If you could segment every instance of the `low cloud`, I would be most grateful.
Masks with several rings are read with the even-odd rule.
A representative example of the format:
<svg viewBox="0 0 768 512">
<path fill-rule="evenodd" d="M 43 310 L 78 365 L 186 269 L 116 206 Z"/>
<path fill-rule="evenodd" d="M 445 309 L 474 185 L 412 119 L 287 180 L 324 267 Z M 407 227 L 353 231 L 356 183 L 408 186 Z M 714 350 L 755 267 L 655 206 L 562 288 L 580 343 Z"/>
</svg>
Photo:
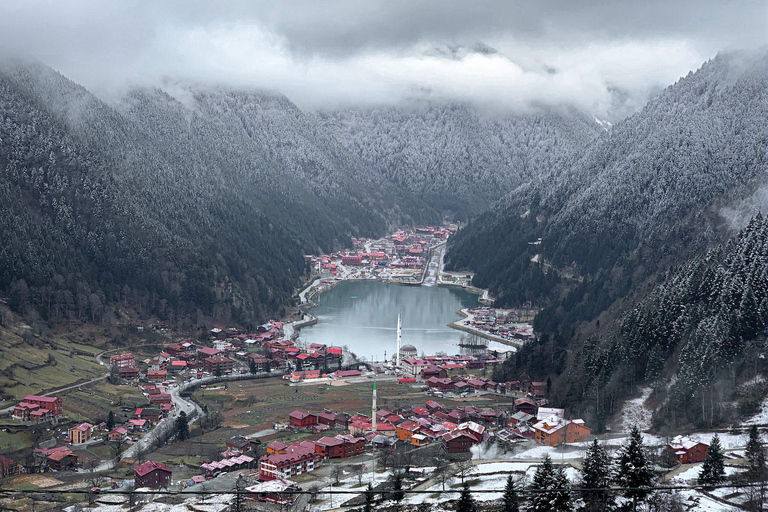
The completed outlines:
<svg viewBox="0 0 768 512">
<path fill-rule="evenodd" d="M 33 55 L 99 94 L 107 94 L 129 84 L 160 84 L 170 79 L 263 88 L 282 92 L 307 110 L 430 101 L 458 101 L 496 109 L 524 110 L 543 106 L 574 106 L 601 117 L 616 119 L 642 106 L 652 94 L 696 68 L 720 50 L 765 44 L 767 9 L 764 2 L 741 2 L 723 7 L 721 2 L 653 2 L 625 4 L 618 8 L 616 2 L 564 2 L 546 3 L 512 2 L 484 3 L 479 7 L 463 2 L 294 2 L 95 2 L 11 1 L 0 4 L 0 44 L 4 49 Z"/>
</svg>

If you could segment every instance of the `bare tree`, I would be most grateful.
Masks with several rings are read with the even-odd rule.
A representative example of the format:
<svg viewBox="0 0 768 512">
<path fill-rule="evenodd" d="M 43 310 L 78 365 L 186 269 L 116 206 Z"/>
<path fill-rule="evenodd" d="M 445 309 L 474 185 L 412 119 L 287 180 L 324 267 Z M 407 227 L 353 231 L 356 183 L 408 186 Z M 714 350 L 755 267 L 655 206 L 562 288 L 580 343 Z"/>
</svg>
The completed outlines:
<svg viewBox="0 0 768 512">
<path fill-rule="evenodd" d="M 343 470 L 341 466 L 337 465 L 336 465 L 332 468 L 331 472 L 331 476 L 334 480 L 334 485 L 339 484 L 340 480 L 343 475 Z"/>
<path fill-rule="evenodd" d="M 471 460 L 464 460 L 466 461 L 461 461 L 457 463 L 457 471 L 461 480 L 462 484 L 464 484 L 465 478 L 474 470 L 474 466 L 472 464 Z"/>
<path fill-rule="evenodd" d="M 445 484 L 449 481 L 451 477 L 451 473 L 448 466 L 444 466 L 439 469 L 440 470 L 436 469 L 434 473 L 436 479 L 441 485 L 442 491 L 445 491 Z"/>
</svg>

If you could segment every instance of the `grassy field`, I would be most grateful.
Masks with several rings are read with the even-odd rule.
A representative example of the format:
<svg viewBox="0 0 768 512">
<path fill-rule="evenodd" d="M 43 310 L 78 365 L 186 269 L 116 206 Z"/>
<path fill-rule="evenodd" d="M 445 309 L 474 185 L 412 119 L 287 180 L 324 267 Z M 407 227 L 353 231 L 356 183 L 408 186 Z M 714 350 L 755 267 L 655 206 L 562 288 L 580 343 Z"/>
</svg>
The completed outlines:
<svg viewBox="0 0 768 512">
<path fill-rule="evenodd" d="M 35 435 L 30 432 L 23 431 L 16 433 L 12 433 L 0 431 L 0 453 L 7 453 L 27 449 L 34 446 L 35 439 Z"/>
<path fill-rule="evenodd" d="M 275 378 L 251 381 L 242 381 L 229 384 L 228 389 L 200 390 L 195 393 L 195 399 L 210 409 L 223 412 L 225 426 L 255 430 L 270 428 L 274 422 L 286 422 L 288 416 L 293 410 L 300 409 L 319 412 L 326 408 L 338 412 L 370 414 L 372 386 L 371 382 L 329 387 L 321 386 L 289 386 L 284 380 Z M 393 382 L 378 382 L 378 408 L 422 405 L 430 398 L 416 388 Z M 474 405 L 479 407 L 512 408 L 514 397 L 494 396 L 472 398 L 465 401 L 440 399 L 447 406 L 458 407 L 468 405 Z"/>
<path fill-rule="evenodd" d="M 96 377 L 104 373 L 104 368 L 98 364 L 94 356 L 102 350 L 98 347 L 81 344 L 79 339 L 74 340 L 63 336 L 56 337 L 55 341 L 45 342 L 27 332 L 28 328 L 0 328 L 0 351 L 4 355 L 0 361 L 0 384 L 4 397 L 14 400 L 21 398 L 28 394 L 37 394 L 43 391 L 75 383 L 75 382 Z"/>
<path fill-rule="evenodd" d="M 62 398 L 66 417 L 77 422 L 84 422 L 97 423 L 101 421 L 105 421 L 110 410 L 114 412 L 117 424 L 131 416 L 134 411 L 126 412 L 121 409 L 145 405 L 147 401 L 143 394 L 134 386 L 117 386 L 104 381 L 99 381 L 81 389 L 75 388 L 56 395 Z"/>
</svg>

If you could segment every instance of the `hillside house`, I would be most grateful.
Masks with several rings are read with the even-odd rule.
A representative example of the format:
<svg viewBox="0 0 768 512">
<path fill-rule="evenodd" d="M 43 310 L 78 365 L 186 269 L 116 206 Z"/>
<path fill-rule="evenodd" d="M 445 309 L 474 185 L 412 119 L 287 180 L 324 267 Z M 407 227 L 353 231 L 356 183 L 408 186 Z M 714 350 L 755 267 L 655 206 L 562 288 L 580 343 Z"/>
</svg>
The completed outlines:
<svg viewBox="0 0 768 512">
<path fill-rule="evenodd" d="M 258 354 L 251 354 L 248 356 L 249 360 L 248 363 L 250 368 L 251 366 L 255 372 L 269 372 L 271 368 L 270 360 L 263 356 Z"/>
<path fill-rule="evenodd" d="M 60 398 L 44 396 L 28 395 L 14 407 L 13 416 L 16 419 L 27 422 L 39 423 L 56 419 L 63 414 L 62 402 Z"/>
<path fill-rule="evenodd" d="M 342 436 L 330 437 L 324 436 L 315 442 L 315 450 L 322 458 L 347 458 L 353 456 L 358 455 L 364 451 L 364 440 L 359 438 L 350 437 L 353 441 L 346 439 Z M 363 443 L 357 444 L 358 439 Z"/>
<path fill-rule="evenodd" d="M 82 423 L 73 427 L 68 430 L 68 436 L 71 444 L 81 444 L 86 442 L 91 439 L 93 430 L 93 425 L 86 423 Z"/>
<path fill-rule="evenodd" d="M 4 478 L 21 474 L 21 466 L 14 460 L 1 455 L 0 456 L 0 478 Z"/>
<path fill-rule="evenodd" d="M 443 444 L 447 453 L 468 453 L 473 445 L 477 444 L 482 441 L 479 440 L 472 434 L 466 431 L 454 431 L 446 433 L 442 435 Z"/>
<path fill-rule="evenodd" d="M 530 415 L 535 416 L 537 413 L 538 407 L 535 401 L 528 398 L 520 398 L 515 400 L 514 405 L 516 412 L 524 412 Z"/>
<path fill-rule="evenodd" d="M 34 449 L 33 454 L 36 465 L 58 471 L 73 469 L 78 466 L 78 458 L 69 447 L 57 447 L 48 449 Z"/>
<path fill-rule="evenodd" d="M 122 427 L 116 427 L 108 434 L 108 438 L 110 442 L 117 442 L 126 440 L 128 432 L 126 428 Z"/>
<path fill-rule="evenodd" d="M 139 368 L 135 367 L 120 367 L 119 370 L 119 375 L 120 379 L 127 380 L 136 380 L 140 377 L 140 372 Z"/>
<path fill-rule="evenodd" d="M 126 354 L 115 355 L 110 357 L 110 365 L 119 368 L 126 368 L 135 367 L 134 355 L 130 353 L 124 353 Z"/>
<path fill-rule="evenodd" d="M 271 454 L 278 453 L 285 453 L 285 450 L 289 445 L 280 441 L 273 441 L 266 446 L 267 453 Z"/>
<path fill-rule="evenodd" d="M 588 440 L 591 433 L 590 429 L 586 427 L 582 419 L 570 420 L 566 420 L 557 416 L 551 416 L 538 422 L 532 426 L 536 443 L 548 446 L 555 446 L 562 443 L 576 443 Z"/>
<path fill-rule="evenodd" d="M 203 364 L 204 370 L 210 373 L 215 374 L 219 373 L 222 374 L 231 374 L 234 367 L 234 361 L 221 354 L 218 355 L 204 359 Z"/>
<path fill-rule="evenodd" d="M 141 488 L 158 489 L 169 488 L 171 481 L 172 471 L 166 465 L 152 461 L 148 461 L 134 468 L 134 488 Z"/>
<path fill-rule="evenodd" d="M 684 436 L 679 435 L 672 439 L 668 445 L 664 449 L 665 452 L 674 455 L 675 459 L 682 464 L 688 464 L 702 462 L 706 459 L 709 445 Z"/>
<path fill-rule="evenodd" d="M 296 410 L 289 414 L 289 422 L 292 427 L 302 428 L 309 427 L 318 423 L 318 417 L 315 415 L 308 412 Z"/>
<path fill-rule="evenodd" d="M 288 479 L 313 470 L 316 468 L 316 463 L 322 458 L 315 450 L 315 444 L 307 441 L 295 445 L 291 445 L 285 448 L 284 452 L 280 453 L 269 453 L 263 456 L 259 460 L 259 470 L 261 479 L 266 480 L 271 480 L 277 478 Z"/>
</svg>

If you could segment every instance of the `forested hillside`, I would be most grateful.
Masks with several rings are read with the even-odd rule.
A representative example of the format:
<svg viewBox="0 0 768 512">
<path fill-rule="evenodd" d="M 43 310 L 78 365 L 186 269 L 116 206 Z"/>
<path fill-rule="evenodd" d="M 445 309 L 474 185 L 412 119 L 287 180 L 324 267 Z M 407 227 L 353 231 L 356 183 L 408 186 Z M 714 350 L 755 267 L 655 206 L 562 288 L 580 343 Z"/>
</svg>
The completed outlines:
<svg viewBox="0 0 768 512">
<path fill-rule="evenodd" d="M 500 379 L 527 371 L 536 379 L 549 375 L 553 380 L 553 399 L 600 421 L 615 413 L 621 398 L 634 391 L 638 385 L 652 386 L 655 390 L 652 399 L 658 408 L 655 420 L 658 426 L 676 427 L 692 423 L 702 426 L 732 421 L 743 415 L 757 412 L 764 390 L 760 376 L 766 369 L 764 358 L 768 349 L 766 342 L 766 323 L 768 319 L 768 221 L 759 214 L 737 236 L 672 271 L 641 300 L 608 329 L 601 333 L 590 336 L 582 346 L 572 346 L 572 354 L 567 354 L 561 339 L 546 334 L 540 342 L 526 346 L 513 364 L 509 364 L 495 376 Z"/>
<path fill-rule="evenodd" d="M 409 190 L 439 210 L 448 212 L 461 221 L 487 210 L 508 192 L 553 167 L 587 144 L 603 131 L 596 121 L 576 111 L 518 115 L 500 113 L 482 114 L 468 107 L 459 105 L 435 106 L 426 107 L 357 109 L 318 113 L 318 118 L 350 152 L 358 156 L 392 182 Z"/>
<path fill-rule="evenodd" d="M 7 294 L 14 309 L 55 322 L 66 318 L 97 322 L 113 318 L 115 304 L 144 316 L 154 315 L 171 320 L 205 317 L 249 323 L 260 321 L 284 307 L 306 270 L 302 254 L 348 244 L 350 234 L 379 235 L 391 224 L 436 221 L 440 216 L 406 191 L 399 191 L 345 152 L 284 97 L 261 93 L 186 87 L 183 103 L 158 90 L 133 90 L 114 107 L 105 103 L 42 64 L 12 61 L 0 65 L 0 293 Z"/>
<path fill-rule="evenodd" d="M 723 207 L 748 196 L 766 182 L 768 95 L 766 91 L 766 56 L 720 55 L 666 90 L 643 109 L 558 166 L 508 195 L 497 207 L 477 218 L 457 234 L 446 257 L 449 267 L 476 270 L 475 285 L 488 288 L 505 304 L 519 304 L 527 300 L 546 308 L 536 319 L 539 330 L 569 332 L 577 322 L 593 318 L 644 280 L 687 256 L 700 253 L 723 238 L 725 221 L 719 213 Z"/>
</svg>

